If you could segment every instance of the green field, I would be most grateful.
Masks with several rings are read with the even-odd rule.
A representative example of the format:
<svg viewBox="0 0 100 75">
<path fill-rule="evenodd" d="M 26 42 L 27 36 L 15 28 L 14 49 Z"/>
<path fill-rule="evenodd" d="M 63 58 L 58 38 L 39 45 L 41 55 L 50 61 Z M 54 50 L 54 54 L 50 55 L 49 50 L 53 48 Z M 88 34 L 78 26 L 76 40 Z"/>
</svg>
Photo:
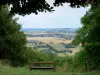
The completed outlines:
<svg viewBox="0 0 100 75">
<path fill-rule="evenodd" d="M 0 67 L 0 75 L 100 75 L 100 73 L 98 72 L 92 72 L 82 73 L 78 73 L 72 72 L 74 73 L 69 72 L 71 73 L 65 72 L 60 72 L 46 71 L 41 71 L 39 70 L 31 71 L 27 68 L 13 68 L 5 66 L 6 67 Z"/>
</svg>

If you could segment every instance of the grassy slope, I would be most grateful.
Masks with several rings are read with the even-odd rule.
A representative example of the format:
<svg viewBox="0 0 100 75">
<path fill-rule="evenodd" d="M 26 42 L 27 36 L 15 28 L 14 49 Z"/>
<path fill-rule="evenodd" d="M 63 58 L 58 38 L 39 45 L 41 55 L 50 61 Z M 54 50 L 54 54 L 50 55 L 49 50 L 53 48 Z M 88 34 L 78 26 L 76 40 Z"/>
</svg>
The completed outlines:
<svg viewBox="0 0 100 75">
<path fill-rule="evenodd" d="M 6 66 L 4 67 L 0 67 L 0 75 L 100 75 L 100 73 L 93 72 L 83 73 L 74 73 L 60 72 L 46 71 L 30 71 L 29 69 L 25 68 L 11 68 Z"/>
</svg>

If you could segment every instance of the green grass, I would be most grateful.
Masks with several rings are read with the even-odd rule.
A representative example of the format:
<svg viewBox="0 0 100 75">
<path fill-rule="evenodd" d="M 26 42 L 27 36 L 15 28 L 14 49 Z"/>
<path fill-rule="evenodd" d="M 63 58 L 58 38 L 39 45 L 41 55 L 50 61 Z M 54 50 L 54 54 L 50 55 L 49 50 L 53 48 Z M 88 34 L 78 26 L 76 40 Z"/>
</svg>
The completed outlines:
<svg viewBox="0 0 100 75">
<path fill-rule="evenodd" d="M 100 73 L 98 72 L 93 72 L 81 73 L 77 73 L 73 72 L 75 73 L 62 72 L 56 72 L 50 71 L 46 71 L 34 70 L 36 71 L 32 70 L 31 72 L 28 68 L 19 68 L 21 67 L 17 68 L 13 68 L 5 66 L 4 67 L 0 67 L 0 75 L 100 75 Z"/>
</svg>

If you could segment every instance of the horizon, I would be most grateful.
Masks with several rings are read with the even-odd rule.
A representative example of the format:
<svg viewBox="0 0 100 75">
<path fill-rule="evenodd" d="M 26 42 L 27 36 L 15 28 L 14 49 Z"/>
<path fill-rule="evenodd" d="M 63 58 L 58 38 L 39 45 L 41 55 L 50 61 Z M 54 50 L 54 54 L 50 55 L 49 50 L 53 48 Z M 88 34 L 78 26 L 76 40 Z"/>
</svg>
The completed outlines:
<svg viewBox="0 0 100 75">
<path fill-rule="evenodd" d="M 20 28 L 23 29 L 78 29 L 80 27 L 76 28 Z"/>
</svg>

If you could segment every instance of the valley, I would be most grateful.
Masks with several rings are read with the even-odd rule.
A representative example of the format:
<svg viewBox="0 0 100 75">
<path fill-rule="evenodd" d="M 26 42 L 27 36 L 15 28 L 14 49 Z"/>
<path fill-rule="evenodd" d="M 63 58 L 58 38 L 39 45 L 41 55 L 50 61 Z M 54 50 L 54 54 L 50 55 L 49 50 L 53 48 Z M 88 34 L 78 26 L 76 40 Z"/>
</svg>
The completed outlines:
<svg viewBox="0 0 100 75">
<path fill-rule="evenodd" d="M 25 29 L 23 30 L 27 37 L 27 46 L 32 48 L 36 51 L 38 51 L 46 53 L 52 53 L 54 55 L 62 56 L 71 55 L 75 54 L 76 50 L 76 47 L 73 45 L 71 43 L 74 38 L 76 34 L 76 30 L 78 29 L 72 28 L 61 28 L 61 29 L 59 28 L 57 29 Z"/>
</svg>

